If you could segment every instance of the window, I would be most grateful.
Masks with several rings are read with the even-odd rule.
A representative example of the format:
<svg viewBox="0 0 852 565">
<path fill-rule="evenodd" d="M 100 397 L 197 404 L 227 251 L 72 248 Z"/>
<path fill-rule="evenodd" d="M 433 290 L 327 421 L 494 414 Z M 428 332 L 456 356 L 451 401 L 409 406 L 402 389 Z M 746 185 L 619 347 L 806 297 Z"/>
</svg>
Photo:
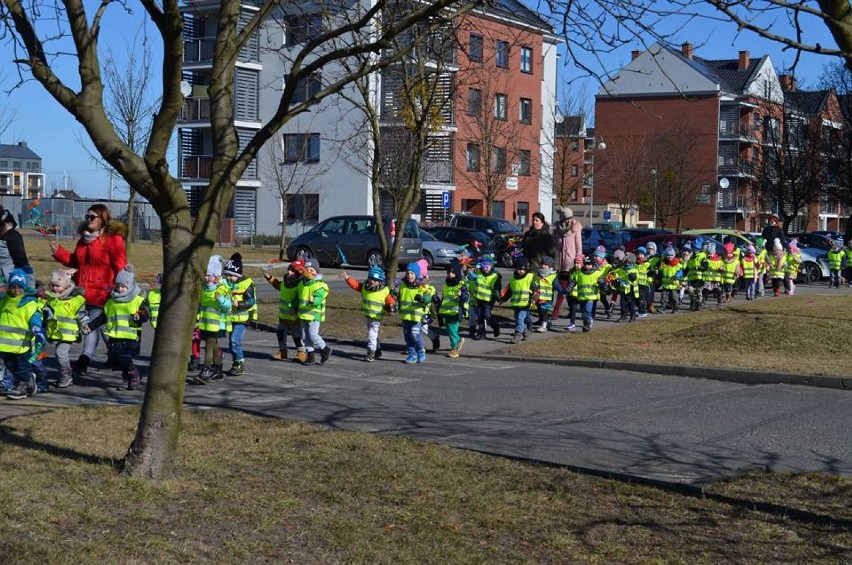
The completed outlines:
<svg viewBox="0 0 852 565">
<path fill-rule="evenodd" d="M 532 59 L 533 51 L 531 47 L 522 47 L 521 49 L 520 70 L 525 73 L 532 73 Z"/>
<path fill-rule="evenodd" d="M 493 147 L 493 153 L 492 158 L 493 172 L 496 174 L 501 174 L 505 173 L 506 169 L 506 149 L 501 147 Z"/>
<path fill-rule="evenodd" d="M 519 162 L 519 167 L 518 176 L 530 176 L 531 172 L 531 150 L 519 150 L 517 155 Z"/>
<path fill-rule="evenodd" d="M 579 140 L 576 139 L 572 139 L 571 144 L 571 152 L 575 152 L 579 151 Z"/>
<path fill-rule="evenodd" d="M 527 98 L 521 98 L 519 105 L 519 119 L 521 123 L 526 124 L 532 124 L 532 100 Z"/>
<path fill-rule="evenodd" d="M 476 116 L 480 114 L 481 110 L 481 90 L 472 88 L 468 90 L 468 101 L 467 114 L 469 115 Z"/>
<path fill-rule="evenodd" d="M 480 171 L 480 146 L 477 144 L 470 143 L 467 145 L 466 162 L 466 167 L 468 171 Z"/>
<path fill-rule="evenodd" d="M 283 134 L 283 150 L 284 156 L 283 160 L 285 163 L 306 162 L 319 162 L 320 158 L 320 136 L 316 133 L 310 133 L 306 134 Z"/>
<path fill-rule="evenodd" d="M 471 34 L 470 37 L 469 50 L 468 54 L 470 61 L 477 62 L 482 62 L 483 58 L 483 36 L 475 34 Z"/>
<path fill-rule="evenodd" d="M 516 222 L 521 225 L 527 225 L 529 218 L 529 202 L 519 201 L 517 204 L 517 213 Z"/>
<path fill-rule="evenodd" d="M 285 46 L 290 46 L 307 42 L 319 36 L 323 31 L 323 26 L 322 17 L 318 14 L 303 14 L 288 16 L 286 19 Z"/>
<path fill-rule="evenodd" d="M 509 68 L 509 43 L 505 41 L 496 41 L 496 66 L 500 68 Z"/>
<path fill-rule="evenodd" d="M 505 94 L 498 93 L 495 95 L 494 116 L 496 119 L 505 120 L 507 119 L 507 95 Z"/>
<path fill-rule="evenodd" d="M 577 177 L 579 173 L 578 165 L 574 164 L 572 164 L 571 167 L 571 176 L 573 177 Z"/>
<path fill-rule="evenodd" d="M 310 77 L 300 80 L 296 85 L 294 94 L 291 103 L 300 103 L 317 94 L 321 89 L 321 78 L 318 72 Z"/>
</svg>

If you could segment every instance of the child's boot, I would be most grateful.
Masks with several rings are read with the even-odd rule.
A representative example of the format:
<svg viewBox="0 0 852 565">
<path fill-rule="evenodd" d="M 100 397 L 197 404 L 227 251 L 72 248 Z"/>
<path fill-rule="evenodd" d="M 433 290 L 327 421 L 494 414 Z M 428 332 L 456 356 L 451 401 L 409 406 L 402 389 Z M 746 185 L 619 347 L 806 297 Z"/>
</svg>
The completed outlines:
<svg viewBox="0 0 852 565">
<path fill-rule="evenodd" d="M 417 352 L 417 363 L 424 363 L 426 360 L 426 353 L 425 349 L 419 349 Z"/>
<path fill-rule="evenodd" d="M 141 377 L 139 373 L 138 369 L 134 369 L 129 371 L 126 377 L 126 382 L 127 390 L 136 390 L 139 388 L 141 381 Z"/>
<path fill-rule="evenodd" d="M 201 369 L 200 360 L 198 356 L 192 355 L 189 362 L 188 367 L 188 371 L 192 372 L 193 371 L 198 371 Z"/>
<path fill-rule="evenodd" d="M 77 374 L 82 376 L 86 375 L 90 360 L 89 355 L 81 354 L 76 361 L 71 363 L 72 368 Z"/>
<path fill-rule="evenodd" d="M 306 366 L 314 365 L 316 362 L 315 353 L 316 352 L 312 351 L 310 352 L 306 352 L 305 360 L 301 363 Z"/>
<path fill-rule="evenodd" d="M 514 344 L 520 343 L 523 337 L 523 333 L 515 331 L 517 332 L 514 332 L 511 338 L 511 342 Z"/>
<path fill-rule="evenodd" d="M 405 360 L 403 361 L 407 364 L 410 364 L 417 363 L 418 360 L 417 353 L 414 348 L 408 348 L 407 351 L 407 356 Z"/>
<path fill-rule="evenodd" d="M 368 362 L 372 362 L 375 361 L 376 357 L 375 355 L 375 351 L 371 349 L 367 349 L 366 355 L 364 359 L 364 361 Z"/>
<path fill-rule="evenodd" d="M 284 360 L 288 359 L 288 351 L 285 346 L 284 348 L 279 348 L 279 350 L 270 357 L 274 360 Z"/>
<path fill-rule="evenodd" d="M 582 328 L 583 332 L 588 332 L 591 330 L 592 324 L 590 320 L 585 320 L 584 319 Z"/>
<path fill-rule="evenodd" d="M 224 374 L 221 363 L 218 365 L 214 365 L 211 370 L 209 381 L 223 380 Z"/>
<path fill-rule="evenodd" d="M 431 342 L 432 346 L 431 352 L 433 353 L 437 352 L 440 348 L 440 338 L 437 334 L 435 337 L 431 338 Z"/>
<path fill-rule="evenodd" d="M 375 352 L 375 358 L 377 359 L 381 359 L 382 357 L 382 351 L 381 347 L 378 347 Z"/>
<path fill-rule="evenodd" d="M 307 354 L 306 350 L 302 349 L 299 349 L 294 357 L 294 361 L 300 363 L 300 364 L 304 364 L 307 359 Z"/>
<path fill-rule="evenodd" d="M 319 363 L 321 364 L 325 364 L 328 360 L 332 351 L 332 350 L 327 344 L 320 352 L 320 356 Z"/>
<path fill-rule="evenodd" d="M 60 375 L 56 385 L 58 389 L 59 388 L 66 388 L 72 385 L 73 381 L 72 370 L 70 366 L 68 367 L 60 367 L 59 371 Z"/>
<path fill-rule="evenodd" d="M 234 360 L 234 361 L 231 367 L 227 372 L 227 376 L 239 376 L 244 374 L 244 360 Z"/>
</svg>

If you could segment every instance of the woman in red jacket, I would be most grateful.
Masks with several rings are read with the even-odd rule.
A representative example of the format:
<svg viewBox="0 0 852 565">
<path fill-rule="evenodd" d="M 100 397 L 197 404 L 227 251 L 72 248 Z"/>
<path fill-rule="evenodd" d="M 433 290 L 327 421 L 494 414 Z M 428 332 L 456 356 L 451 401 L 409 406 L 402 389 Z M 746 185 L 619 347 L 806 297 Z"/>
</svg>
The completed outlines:
<svg viewBox="0 0 852 565">
<path fill-rule="evenodd" d="M 80 225 L 78 232 L 81 236 L 73 252 L 66 250 L 55 241 L 51 242 L 50 246 L 53 257 L 64 266 L 77 269 L 73 280 L 77 286 L 83 288 L 89 317 L 93 319 L 100 315 L 114 285 L 115 277 L 127 264 L 125 244 L 126 226 L 122 222 L 112 221 L 110 211 L 105 205 L 95 204 L 90 207 L 86 213 L 84 222 Z M 94 332 L 85 336 L 83 343 L 83 352 L 73 366 L 77 373 L 85 374 L 89 363 L 96 350 L 100 332 Z"/>
</svg>

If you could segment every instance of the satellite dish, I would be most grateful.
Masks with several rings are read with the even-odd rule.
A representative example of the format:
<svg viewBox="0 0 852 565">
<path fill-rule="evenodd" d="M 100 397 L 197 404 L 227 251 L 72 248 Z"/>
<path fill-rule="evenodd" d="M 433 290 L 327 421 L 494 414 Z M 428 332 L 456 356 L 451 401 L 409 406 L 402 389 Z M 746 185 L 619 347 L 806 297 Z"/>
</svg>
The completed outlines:
<svg viewBox="0 0 852 565">
<path fill-rule="evenodd" d="M 730 185 L 730 183 L 728 179 L 723 177 L 719 180 L 719 184 L 720 188 L 725 189 L 727 189 Z"/>
<path fill-rule="evenodd" d="M 565 118 L 560 112 L 556 112 L 555 116 L 554 117 L 554 121 L 558 124 L 564 123 L 563 122 Z"/>
<path fill-rule="evenodd" d="M 192 86 L 188 81 L 184 80 L 182 80 L 180 84 L 180 90 L 183 96 L 185 97 L 189 97 L 192 92 Z"/>
</svg>

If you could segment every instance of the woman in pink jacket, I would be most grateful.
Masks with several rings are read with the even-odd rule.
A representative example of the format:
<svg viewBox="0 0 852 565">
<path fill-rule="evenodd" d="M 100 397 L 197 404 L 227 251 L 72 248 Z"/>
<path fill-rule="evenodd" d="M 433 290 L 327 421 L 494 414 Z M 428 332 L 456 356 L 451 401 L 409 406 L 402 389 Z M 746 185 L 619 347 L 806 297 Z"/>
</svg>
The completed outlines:
<svg viewBox="0 0 852 565">
<path fill-rule="evenodd" d="M 114 285 L 115 276 L 127 265 L 125 243 L 126 227 L 124 223 L 112 220 L 110 211 L 105 205 L 95 204 L 89 208 L 78 230 L 80 237 L 73 252 L 69 252 L 55 241 L 49 243 L 54 259 L 66 267 L 77 269 L 73 277 L 75 284 L 83 289 L 89 318 L 93 319 L 100 315 Z M 72 365 L 78 374 L 85 374 L 90 361 L 96 350 L 100 332 L 93 332 L 84 337 L 82 354 Z"/>
<path fill-rule="evenodd" d="M 554 223 L 553 236 L 556 244 L 558 264 L 558 279 L 563 289 L 567 286 L 569 279 L 569 273 L 573 268 L 575 260 L 583 258 L 582 243 L 582 225 L 578 220 L 574 219 L 572 210 L 566 207 L 556 206 L 557 219 Z M 564 299 L 564 294 L 558 294 L 552 317 L 557 318 Z"/>
</svg>

